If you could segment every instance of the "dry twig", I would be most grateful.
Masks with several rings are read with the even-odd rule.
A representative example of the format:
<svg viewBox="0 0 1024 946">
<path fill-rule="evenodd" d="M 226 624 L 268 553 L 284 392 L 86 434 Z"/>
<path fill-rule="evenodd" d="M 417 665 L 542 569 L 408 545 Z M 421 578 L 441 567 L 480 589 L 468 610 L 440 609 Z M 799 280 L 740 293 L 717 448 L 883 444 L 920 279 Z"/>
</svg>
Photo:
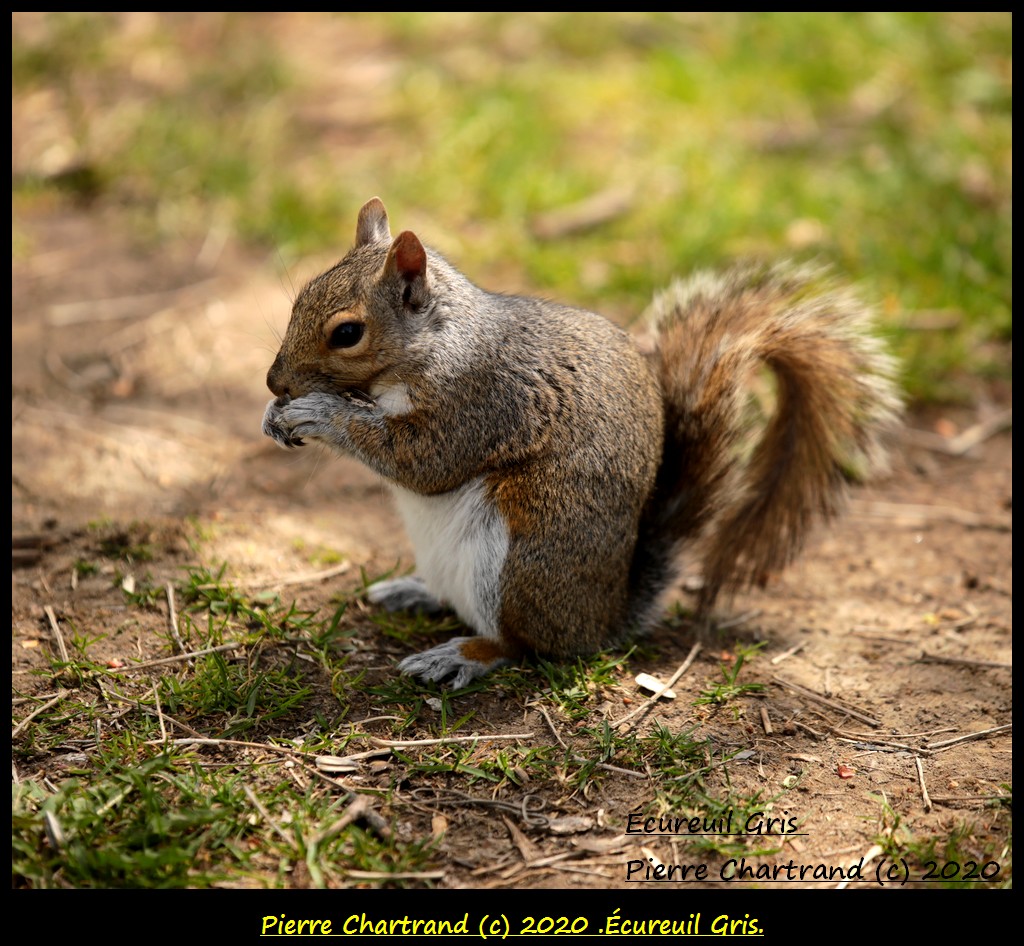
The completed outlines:
<svg viewBox="0 0 1024 946">
<path fill-rule="evenodd" d="M 886 740 L 880 740 L 871 735 L 861 735 L 832 728 L 831 732 L 838 740 L 850 743 L 872 751 L 898 751 L 914 753 L 922 753 L 931 754 L 929 749 Z"/>
<path fill-rule="evenodd" d="M 180 653 L 185 654 L 186 650 L 185 646 L 180 636 L 175 604 L 174 589 L 172 583 L 168 581 L 165 586 L 165 591 L 168 607 L 168 618 L 169 630 L 172 637 L 178 648 Z"/>
<path fill-rule="evenodd" d="M 435 739 L 411 740 L 400 740 L 396 741 L 371 738 L 371 743 L 382 748 L 412 748 L 423 746 L 448 745 L 462 743 L 474 743 L 482 741 L 505 740 L 524 740 L 533 738 L 534 733 L 507 734 L 477 735 L 459 737 L 447 737 Z"/>
<path fill-rule="evenodd" d="M 11 737 L 12 739 L 18 735 L 28 724 L 33 719 L 59 702 L 67 696 L 70 691 L 66 690 L 60 690 L 53 698 L 42 704 L 30 713 L 12 730 Z"/>
<path fill-rule="evenodd" d="M 285 578 L 278 577 L 251 582 L 244 582 L 244 587 L 250 590 L 260 590 L 295 585 L 314 584 L 322 580 L 340 575 L 351 569 L 351 562 L 346 561 L 334 567 L 320 571 L 303 573 Z"/>
<path fill-rule="evenodd" d="M 157 683 L 153 683 L 153 694 L 156 711 L 161 732 L 162 741 L 166 742 L 168 738 L 164 717 L 159 699 Z"/>
<path fill-rule="evenodd" d="M 66 664 L 70 663 L 70 657 L 53 608 L 49 605 L 45 605 L 44 611 L 51 627 L 58 652 L 61 661 Z"/>
<path fill-rule="evenodd" d="M 253 805 L 267 824 L 275 831 L 290 848 L 295 848 L 295 838 L 284 831 L 272 817 L 248 783 L 243 783 L 243 790 Z"/>
<path fill-rule="evenodd" d="M 939 434 L 926 431 L 910 429 L 905 430 L 904 436 L 912 445 L 956 457 L 962 456 L 987 439 L 1012 427 L 1012 407 L 997 413 L 975 424 L 951 438 L 944 437 Z"/>
<path fill-rule="evenodd" d="M 1012 663 L 993 661 L 988 661 L 960 658 L 945 657 L 922 652 L 920 660 L 925 663 L 933 663 L 983 668 L 1007 669 L 1012 670 Z"/>
<path fill-rule="evenodd" d="M 568 746 L 561 737 L 553 723 L 548 713 L 544 707 L 536 706 L 535 708 L 539 711 L 547 723 L 555 739 L 563 749 L 568 750 Z"/>
<path fill-rule="evenodd" d="M 806 646 L 806 642 L 801 642 L 788 649 L 782 653 L 777 655 L 770 660 L 771 665 L 777 665 L 794 655 L 804 648 Z"/>
<path fill-rule="evenodd" d="M 132 671 L 179 662 L 214 653 L 230 651 L 242 646 L 242 643 L 231 643 L 207 649 L 149 661 L 118 668 L 118 672 Z"/>
<path fill-rule="evenodd" d="M 914 760 L 916 768 L 925 811 L 930 811 L 932 807 L 932 803 L 929 797 L 925 781 L 922 763 L 920 756 L 915 756 Z"/>
<path fill-rule="evenodd" d="M 216 280 L 212 277 L 173 290 L 50 305 L 46 321 L 49 326 L 62 327 L 88 322 L 103 322 L 130 319 L 135 321 L 160 315 L 170 304 L 175 306 L 183 301 L 182 296 L 191 291 L 208 286 Z"/>
<path fill-rule="evenodd" d="M 942 751 L 964 742 L 988 738 L 992 736 L 1011 731 L 1012 727 L 1012 723 L 974 732 L 942 742 L 932 744 L 928 747 L 931 752 Z"/>
<path fill-rule="evenodd" d="M 661 695 L 675 684 L 692 664 L 701 649 L 701 645 L 697 642 L 692 648 L 684 661 L 665 685 L 649 697 L 646 702 L 625 716 L 611 723 L 612 729 L 617 729 L 634 718 L 647 713 L 656 705 Z M 636 723 L 632 723 L 634 728 Z"/>
<path fill-rule="evenodd" d="M 880 721 L 856 710 L 841 702 L 830 699 L 813 690 L 776 675 L 772 679 L 779 685 L 791 689 L 800 695 L 814 700 L 833 709 L 858 719 L 873 727 L 878 727 L 882 725 Z"/>
<path fill-rule="evenodd" d="M 635 200 L 635 188 L 631 186 L 616 186 L 597 193 L 576 203 L 553 210 L 534 219 L 531 229 L 538 239 L 547 240 L 561 238 L 571 234 L 591 229 L 628 212 Z"/>
<path fill-rule="evenodd" d="M 876 501 L 855 501 L 851 506 L 853 512 L 865 516 L 885 518 L 893 521 L 902 520 L 916 527 L 933 522 L 951 522 L 969 528 L 985 529 L 1008 532 L 1012 532 L 1012 519 L 1008 517 L 998 517 L 982 515 L 963 508 L 922 504 L 891 503 Z"/>
</svg>

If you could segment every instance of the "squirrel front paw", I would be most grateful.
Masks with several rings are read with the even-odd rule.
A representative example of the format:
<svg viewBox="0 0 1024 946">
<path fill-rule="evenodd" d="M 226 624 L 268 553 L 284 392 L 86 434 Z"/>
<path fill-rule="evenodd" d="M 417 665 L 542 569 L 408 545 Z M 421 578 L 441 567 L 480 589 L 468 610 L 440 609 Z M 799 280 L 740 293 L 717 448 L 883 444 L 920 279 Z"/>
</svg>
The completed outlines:
<svg viewBox="0 0 1024 946">
<path fill-rule="evenodd" d="M 291 401 L 290 397 L 285 395 L 273 399 L 267 404 L 262 423 L 262 432 L 283 448 L 289 449 L 305 444 L 300 437 L 294 435 L 283 413 L 284 409 Z"/>
<path fill-rule="evenodd" d="M 314 391 L 294 399 L 283 395 L 271 401 L 266 408 L 263 421 L 262 432 L 286 449 L 304 445 L 305 438 L 318 439 L 341 450 L 346 448 L 341 426 L 337 422 L 358 413 L 364 415 L 375 408 L 375 402 L 364 395 L 353 392 L 337 393 Z"/>
</svg>

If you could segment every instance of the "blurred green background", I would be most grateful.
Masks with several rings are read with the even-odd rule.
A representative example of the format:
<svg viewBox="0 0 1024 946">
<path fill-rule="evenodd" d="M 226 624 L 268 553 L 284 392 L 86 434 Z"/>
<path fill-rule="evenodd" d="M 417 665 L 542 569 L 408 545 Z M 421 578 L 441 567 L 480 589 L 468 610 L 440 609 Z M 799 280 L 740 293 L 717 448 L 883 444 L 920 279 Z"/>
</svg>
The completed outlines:
<svg viewBox="0 0 1024 946">
<path fill-rule="evenodd" d="M 487 289 L 532 292 L 588 306 L 628 323 L 673 275 L 742 256 L 814 258 L 832 264 L 879 304 L 882 328 L 905 365 L 905 384 L 916 401 L 973 401 L 992 379 L 1006 388 L 1010 376 L 1012 215 L 1012 21 L 1010 13 L 291 13 L 14 13 L 12 21 L 12 252 L 31 252 L 22 216 L 67 205 L 101 212 L 151 248 L 217 231 L 286 266 L 309 254 L 342 254 L 351 241 L 357 207 L 376 193 L 389 207 L 394 230 L 413 229 Z"/>
</svg>

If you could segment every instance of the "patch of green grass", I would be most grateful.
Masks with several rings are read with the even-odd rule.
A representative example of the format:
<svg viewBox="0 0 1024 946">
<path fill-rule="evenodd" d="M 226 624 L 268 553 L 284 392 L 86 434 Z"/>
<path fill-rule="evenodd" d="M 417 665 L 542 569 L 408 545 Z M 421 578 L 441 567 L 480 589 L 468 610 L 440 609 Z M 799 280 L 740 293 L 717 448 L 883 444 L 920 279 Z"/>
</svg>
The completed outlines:
<svg viewBox="0 0 1024 946">
<path fill-rule="evenodd" d="M 312 692 L 312 688 L 286 666 L 259 668 L 226 658 L 224 654 L 216 652 L 197 659 L 196 665 L 184 683 L 171 674 L 165 677 L 160 688 L 160 700 L 169 713 L 192 726 L 199 725 L 223 738 L 233 737 L 293 713 Z"/>
<path fill-rule="evenodd" d="M 188 773 L 179 772 L 167 756 L 158 755 L 131 766 L 115 764 L 116 772 L 90 781 L 71 779 L 49 796 L 34 781 L 14 786 L 13 813 L 14 881 L 34 886 L 115 887 L 166 887 L 205 886 L 227 879 L 226 867 L 243 868 L 253 852 L 246 846 L 248 803 L 236 778 L 228 781 L 197 768 Z M 229 856 L 219 869 L 203 869 L 203 859 L 225 852 Z"/>
<path fill-rule="evenodd" d="M 764 684 L 752 682 L 740 683 L 738 679 L 744 664 L 764 647 L 766 643 L 763 642 L 748 646 L 736 646 L 735 655 L 731 665 L 722 664 L 720 668 L 723 680 L 714 686 L 701 692 L 701 696 L 695 701 L 695 705 L 710 704 L 719 705 L 727 703 L 741 695 L 764 692 Z"/>
<path fill-rule="evenodd" d="M 651 291 L 677 273 L 742 255 L 814 255 L 865 284 L 868 295 L 882 300 L 887 329 L 905 360 L 907 385 L 919 396 L 952 396 L 954 367 L 980 367 L 978 342 L 1010 336 L 1012 33 L 1009 17 L 978 14 L 784 14 L 617 14 L 599 18 L 584 42 L 566 40 L 578 30 L 573 14 L 466 18 L 452 31 L 452 21 L 408 13 L 404 41 L 413 80 L 404 87 L 407 120 L 416 123 L 423 159 L 398 194 L 489 231 L 471 250 L 483 274 L 508 258 L 524 265 L 528 282 L 606 311 L 639 313 Z M 594 230 L 559 241 L 537 241 L 527 232 L 533 215 L 623 182 L 639 189 L 630 211 Z M 954 312 L 959 324 L 940 336 L 914 329 L 916 311 L 936 309 Z M 488 56 L 474 55 L 475 26 L 495 34 Z M 432 41 L 449 32 L 442 56 Z"/>
<path fill-rule="evenodd" d="M 876 841 L 892 869 L 886 875 L 892 884 L 924 884 L 949 888 L 992 887 L 1002 889 L 1012 889 L 1012 849 L 1006 840 L 1013 835 L 1009 824 L 1012 807 L 1012 790 L 1003 785 L 1007 795 L 993 799 L 992 806 L 998 813 L 981 821 L 960 820 L 942 834 L 917 835 L 912 828 L 884 797 L 879 797 L 880 812 Z"/>
<path fill-rule="evenodd" d="M 347 656 L 336 652 L 346 630 L 346 602 L 320 616 L 277 600 L 262 604 L 235 590 L 221 569 L 190 567 L 178 593 L 188 606 L 179 615 L 179 636 L 190 651 L 205 651 L 234 640 L 234 649 L 182 657 L 146 673 L 92 657 L 103 637 L 84 635 L 71 621 L 61 619 L 69 660 L 54 662 L 47 676 L 57 692 L 19 703 L 24 724 L 17 726 L 13 757 L 22 772 L 38 771 L 42 759 L 47 777 L 18 779 L 13 787 L 13 883 L 21 887 L 193 887 L 290 884 L 296 876 L 300 886 L 405 885 L 431 866 L 437 839 L 432 836 L 400 837 L 375 807 L 387 806 L 388 788 L 364 785 L 372 809 L 330 777 L 317 779 L 316 755 L 343 752 L 350 741 L 360 748 L 359 732 L 338 730 L 360 676 L 345 669 Z M 461 779 L 502 781 L 505 761 L 491 773 L 475 764 L 471 751 L 458 746 L 451 768 Z M 443 731 L 458 732 L 474 714 L 464 708 L 441 716 Z M 339 694 L 338 707 L 330 708 L 328 680 Z M 128 599 L 132 610 L 146 611 L 147 601 Z M 287 774 L 295 766 L 306 774 L 293 781 Z M 167 633 L 169 651 L 179 651 Z"/>
<path fill-rule="evenodd" d="M 403 611 L 385 612 L 373 614 L 372 623 L 386 636 L 400 642 L 424 648 L 432 646 L 431 639 L 449 636 L 459 631 L 466 632 L 465 626 L 453 615 L 444 613 L 435 615 L 419 611 Z"/>
<path fill-rule="evenodd" d="M 165 590 L 152 583 L 151 577 L 147 574 L 141 581 L 130 575 L 126 576 L 119 571 L 115 571 L 114 584 L 120 587 L 128 604 L 138 608 L 153 610 L 157 608 L 158 604 L 163 598 Z"/>
<path fill-rule="evenodd" d="M 651 734 L 642 738 L 639 743 L 647 761 L 658 771 L 669 777 L 688 776 L 704 762 L 707 751 L 707 747 L 704 741 L 695 737 L 693 731 L 673 732 L 663 725 L 656 724 Z"/>
<path fill-rule="evenodd" d="M 89 648 L 94 644 L 104 639 L 106 635 L 99 633 L 90 634 L 83 632 L 75 621 L 63 616 L 64 630 L 60 633 L 64 644 L 63 652 L 59 647 L 50 657 L 51 671 L 54 679 L 62 686 L 81 686 L 93 680 L 104 671 L 103 666 L 89 652 Z"/>
<path fill-rule="evenodd" d="M 347 870 L 376 871 L 385 881 L 388 875 L 421 869 L 429 859 L 431 841 L 404 842 L 378 836 L 359 825 L 345 824 L 342 818 L 347 800 L 315 789 L 295 793 L 285 782 L 261 787 L 261 809 L 253 809 L 250 773 L 227 774 L 180 754 L 143 750 L 133 766 L 123 765 L 124 745 L 110 747 L 109 772 L 90 779 L 69 779 L 52 794 L 33 781 L 16 784 L 13 791 L 13 875 L 15 886 L 52 887 L 194 887 L 265 884 L 268 874 L 283 883 L 299 864 L 305 866 L 311 887 L 344 884 Z"/>
<path fill-rule="evenodd" d="M 185 604 L 191 609 L 197 611 L 207 611 L 212 614 L 225 615 L 235 615 L 246 607 L 247 599 L 236 591 L 231 583 L 223 580 L 228 565 L 224 561 L 216 572 L 204 566 L 199 566 L 186 569 L 187 575 L 185 581 L 179 588 Z"/>
<path fill-rule="evenodd" d="M 370 65 L 365 86 L 348 76 L 338 88 L 306 44 L 284 42 L 277 16 L 240 14 L 160 15 L 144 21 L 113 13 L 26 15 L 13 21 L 12 80 L 15 103 L 39 89 L 53 93 L 55 126 L 69 129 L 63 168 L 15 176 L 15 207 L 47 188 L 87 191 L 91 198 L 134 208 L 155 237 L 223 228 L 291 260 L 301 253 L 348 248 L 357 206 L 375 192 L 385 199 L 399 228 L 413 227 L 480 283 L 502 291 L 527 290 L 589 306 L 626 322 L 639 316 L 654 292 L 679 274 L 744 256 L 815 258 L 856 282 L 881 309 L 881 329 L 904 364 L 904 383 L 917 400 L 961 400 L 972 396 L 971 375 L 1010 377 L 1006 343 L 1012 339 L 1012 21 L 1010 13 L 674 13 L 620 12 L 596 14 L 581 31 L 576 13 L 391 13 L 295 14 L 295 29 L 343 33 Z M 538 217 L 607 190 L 626 193 L 620 210 L 584 229 L 538 238 Z M 321 106 L 342 95 L 354 112 L 334 120 Z"/>
<path fill-rule="evenodd" d="M 575 663 L 561 663 L 542 660 L 537 660 L 537 670 L 547 685 L 544 694 L 545 699 L 557 708 L 569 721 L 587 718 L 593 711 L 603 687 L 618 687 L 622 681 L 617 671 L 628 663 L 632 650 L 622 654 L 597 654 L 590 657 L 577 658 Z"/>
<path fill-rule="evenodd" d="M 47 712 L 35 716 L 30 725 L 21 727 L 12 747 L 12 754 L 19 764 L 26 761 L 30 761 L 38 755 L 56 752 L 67 752 L 84 742 L 88 743 L 95 735 L 94 722 L 103 715 L 103 711 L 97 708 L 88 691 L 78 693 L 69 693 L 64 700 Z M 66 682 L 73 685 L 91 681 L 93 675 L 81 675 L 78 679 L 62 672 L 56 667 L 51 679 L 59 686 Z M 39 711 L 42 701 L 29 701 L 27 712 Z M 74 761 L 91 769 L 91 764 L 83 757 Z"/>
<path fill-rule="evenodd" d="M 326 566 L 339 564 L 345 560 L 347 556 L 339 551 L 324 545 L 308 546 L 303 538 L 297 538 L 292 542 L 293 546 L 298 553 L 303 554 L 307 561 L 314 565 Z"/>
<path fill-rule="evenodd" d="M 151 538 L 145 530 L 134 523 L 126 529 L 115 529 L 100 537 L 98 544 L 98 550 L 103 556 L 113 559 L 119 559 L 131 564 L 152 560 L 154 552 Z"/>
<path fill-rule="evenodd" d="M 249 17 L 211 13 L 185 21 L 167 17 L 150 25 L 108 13 L 46 14 L 13 46 L 12 81 L 23 95 L 42 88 L 55 90 L 73 133 L 63 167 L 23 176 L 16 187 L 27 194 L 42 183 L 67 190 L 86 180 L 90 197 L 106 197 L 138 211 L 137 222 L 155 237 L 224 225 L 252 240 L 302 251 L 337 237 L 338 192 L 296 186 L 278 173 L 293 140 L 287 93 L 291 80 L 270 35 Z"/>
<path fill-rule="evenodd" d="M 417 723 L 435 726 L 438 735 L 452 734 L 472 718 L 473 712 L 466 714 L 457 707 L 461 698 L 487 689 L 487 681 L 480 679 L 457 691 L 438 684 L 421 681 L 405 675 L 393 674 L 385 682 L 365 687 L 366 692 L 376 698 L 381 706 L 391 708 L 402 714 L 394 728 L 396 732 L 402 732 Z"/>
<path fill-rule="evenodd" d="M 369 633 L 377 650 L 450 631 L 450 618 L 384 619 L 357 601 L 367 582 L 318 613 L 275 595 L 254 596 L 236 588 L 226 564 L 188 566 L 177 583 L 178 637 L 192 653 L 228 645 L 233 649 L 186 656 L 148 600 L 128 600 L 132 622 L 159 642 L 171 661 L 149 668 L 108 663 L 97 654 L 120 633 L 60 618 L 69 657 L 40 671 L 45 691 L 15 703 L 12 876 L 15 887 L 428 886 L 466 852 L 466 822 L 500 813 L 528 830 L 531 812 L 554 818 L 595 803 L 604 792 L 644 813 L 731 819 L 736 832 L 756 815 L 783 817 L 788 797 L 740 778 L 759 738 L 737 727 L 708 727 L 726 714 L 681 704 L 665 709 L 674 727 L 653 717 L 623 730 L 614 723 L 637 652 L 598 655 L 571 665 L 546 663 L 502 670 L 458 692 L 405 677 L 353 639 Z M 993 814 L 994 829 L 970 824 L 916 841 L 907 831 L 879 829 L 892 857 L 996 860 L 1000 884 L 1009 885 L 1008 809 Z M 777 848 L 776 836 L 725 837 L 718 835 L 686 842 L 709 858 L 770 856 Z M 742 676 L 757 646 L 737 649 L 737 658 L 703 699 L 740 712 L 753 692 Z M 342 757 L 342 773 L 320 765 L 322 756 Z M 512 734 L 517 738 L 464 741 L 468 736 Z"/>
<path fill-rule="evenodd" d="M 84 559 L 80 559 L 74 563 L 73 567 L 75 572 L 79 578 L 88 577 L 99 573 L 99 567 L 93 563 Z"/>
</svg>

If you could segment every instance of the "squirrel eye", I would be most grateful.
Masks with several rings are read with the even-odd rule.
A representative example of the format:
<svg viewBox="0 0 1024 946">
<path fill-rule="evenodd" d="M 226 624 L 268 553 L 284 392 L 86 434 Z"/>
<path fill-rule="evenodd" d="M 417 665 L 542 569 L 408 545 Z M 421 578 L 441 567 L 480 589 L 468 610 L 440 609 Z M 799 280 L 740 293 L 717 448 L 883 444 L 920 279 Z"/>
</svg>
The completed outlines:
<svg viewBox="0 0 1024 946">
<path fill-rule="evenodd" d="M 354 347 L 362 339 L 365 326 L 359 322 L 341 322 L 332 331 L 328 343 L 329 347 L 333 349 L 341 349 Z"/>
</svg>

